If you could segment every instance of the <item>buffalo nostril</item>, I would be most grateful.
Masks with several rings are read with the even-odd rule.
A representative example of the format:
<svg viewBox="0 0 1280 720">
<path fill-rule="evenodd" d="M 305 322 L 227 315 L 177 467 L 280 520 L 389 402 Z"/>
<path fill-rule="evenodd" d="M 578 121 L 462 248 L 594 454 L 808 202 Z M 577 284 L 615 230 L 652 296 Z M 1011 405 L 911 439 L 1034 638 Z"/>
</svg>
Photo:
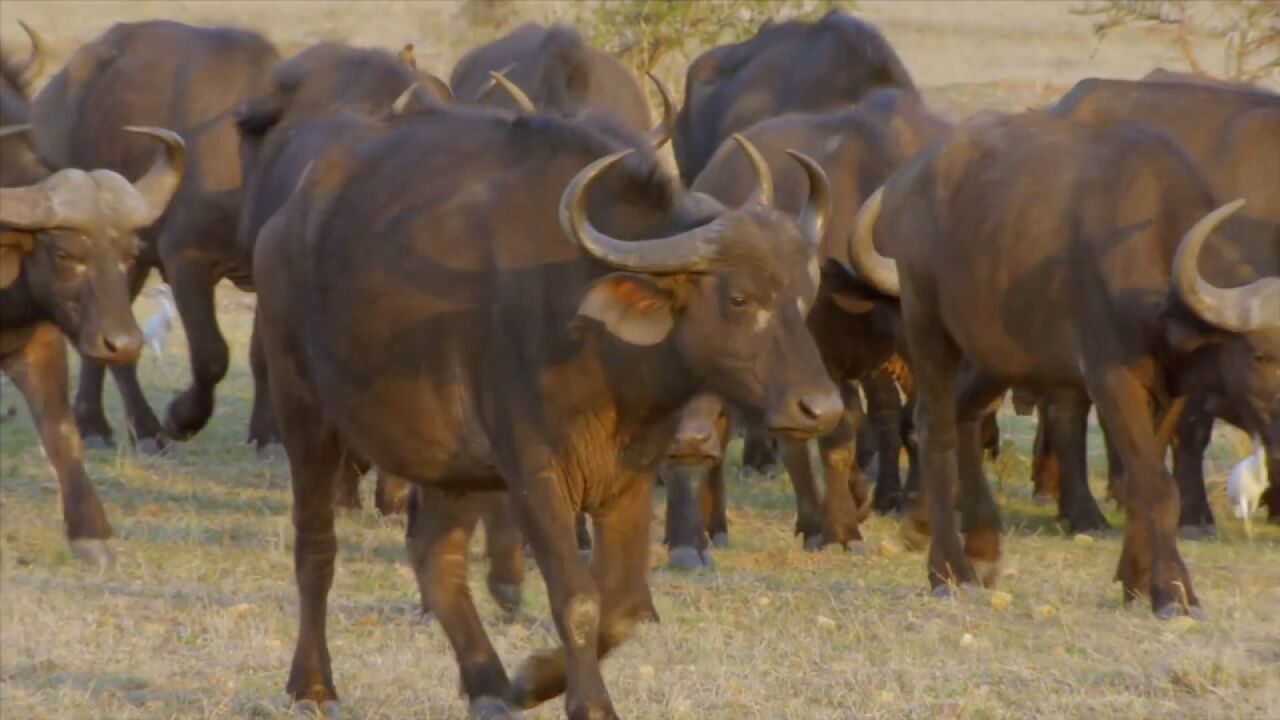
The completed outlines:
<svg viewBox="0 0 1280 720">
<path fill-rule="evenodd" d="M 110 336 L 104 336 L 101 340 L 102 347 L 106 352 L 108 354 L 114 355 L 117 351 L 117 346 Z"/>
<path fill-rule="evenodd" d="M 834 422 L 843 411 L 843 405 L 838 393 L 821 393 L 805 395 L 798 399 L 798 405 L 801 412 L 807 419 L 814 421 L 820 425 L 826 425 Z"/>
</svg>

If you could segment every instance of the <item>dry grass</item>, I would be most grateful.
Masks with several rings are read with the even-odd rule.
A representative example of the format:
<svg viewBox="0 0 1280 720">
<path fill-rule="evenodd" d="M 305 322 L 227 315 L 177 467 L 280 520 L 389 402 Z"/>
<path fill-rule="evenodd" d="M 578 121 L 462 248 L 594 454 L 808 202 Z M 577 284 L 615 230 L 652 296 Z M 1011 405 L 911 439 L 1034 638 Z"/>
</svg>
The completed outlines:
<svg viewBox="0 0 1280 720">
<path fill-rule="evenodd" d="M 1056 527 L 1050 509 L 1030 503 L 1026 456 L 1031 432 L 1024 419 L 1006 419 L 1007 451 L 990 470 L 1007 512 L 1007 609 L 995 610 L 988 591 L 971 591 L 955 602 L 926 598 L 922 556 L 880 551 L 896 537 L 890 520 L 872 519 L 864 549 L 806 555 L 790 535 L 792 507 L 784 480 L 731 484 L 733 548 L 718 553 L 715 573 L 676 574 L 663 569 L 656 500 L 653 586 L 663 623 L 645 627 L 606 664 L 607 679 L 620 710 L 637 718 L 983 718 L 1280 717 L 1280 530 L 1263 527 L 1251 542 L 1222 506 L 1222 478 L 1241 450 L 1221 431 L 1210 453 L 1210 475 L 1221 535 L 1219 541 L 1182 544 L 1209 617 L 1193 627 L 1157 623 L 1143 607 L 1125 609 L 1111 580 L 1119 541 L 1075 542 Z M 120 562 L 113 574 L 96 577 L 74 564 L 61 537 L 53 486 L 25 413 L 0 427 L 0 717 L 9 718 L 269 718 L 285 711 L 284 684 L 295 631 L 287 468 L 257 461 L 242 443 L 252 395 L 245 357 L 252 299 L 224 286 L 218 300 L 234 358 L 212 425 L 195 440 L 158 459 L 125 452 L 91 454 L 88 464 L 117 530 Z M 1082 74 L 1141 75 L 1159 48 L 1138 33 L 1124 58 L 1116 41 L 1090 61 L 1086 36 L 1060 4 L 892 6 L 865 2 L 938 103 L 955 113 L 1040 102 Z M 330 613 L 330 642 L 348 718 L 463 717 L 452 654 L 439 628 L 416 623 L 416 589 L 405 568 L 400 524 L 381 520 L 370 510 L 340 519 L 341 553 Z M 358 14 L 336 4 L 162 3 L 28 3 L 5 0 L 3 32 L 9 42 L 17 16 L 33 21 L 64 54 L 114 19 L 162 15 L 202 22 L 231 21 L 263 28 L 289 47 L 335 36 L 389 47 L 413 39 L 441 71 L 469 39 L 450 32 L 448 3 L 388 3 Z M 508 626 L 489 620 L 496 647 L 508 665 L 555 641 L 540 580 L 534 572 L 526 588 L 527 620 Z M 160 408 L 186 379 L 184 340 L 177 332 L 163 361 L 145 357 L 142 372 L 153 403 Z M 482 614 L 495 619 L 496 611 L 476 582 Z M 554 702 L 531 717 L 559 717 L 560 705 Z M 118 429 L 123 417 L 112 390 L 107 392 Z M 1017 61 L 1018 45 L 1034 48 Z"/>
</svg>

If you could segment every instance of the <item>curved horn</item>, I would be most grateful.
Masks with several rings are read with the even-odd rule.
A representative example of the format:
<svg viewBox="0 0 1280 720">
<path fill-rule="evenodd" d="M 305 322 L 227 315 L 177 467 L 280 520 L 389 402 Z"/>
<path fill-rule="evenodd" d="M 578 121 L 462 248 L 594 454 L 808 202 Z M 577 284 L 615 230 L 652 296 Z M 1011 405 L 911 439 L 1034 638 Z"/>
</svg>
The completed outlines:
<svg viewBox="0 0 1280 720">
<path fill-rule="evenodd" d="M 567 236 L 585 252 L 600 262 L 619 269 L 653 273 L 696 272 L 708 269 L 716 256 L 716 240 L 722 229 L 721 220 L 673 236 L 645 241 L 631 242 L 613 238 L 597 230 L 587 217 L 586 204 L 587 191 L 597 177 L 604 171 L 634 151 L 626 150 L 603 157 L 584 168 L 567 186 L 562 195 L 559 210 L 560 223 Z"/>
<path fill-rule="evenodd" d="M 646 134 L 646 139 L 650 147 L 655 150 L 659 149 L 671 139 L 676 117 L 676 111 L 675 104 L 667 88 L 653 72 L 646 73 L 655 86 L 661 98 L 663 109 L 662 117 L 658 124 Z"/>
<path fill-rule="evenodd" d="M 423 71 L 419 71 L 419 83 L 428 89 L 434 92 L 441 102 L 451 105 L 454 104 L 455 100 L 452 90 L 446 81 L 432 73 Z"/>
<path fill-rule="evenodd" d="M 848 255 L 855 274 L 881 293 L 892 296 L 900 296 L 900 279 L 896 261 L 880 254 L 874 244 L 873 230 L 880 213 L 884 188 L 880 187 L 864 203 L 854 218 L 854 229 L 848 246 Z"/>
<path fill-rule="evenodd" d="M 512 98 L 521 113 L 532 114 L 536 112 L 534 104 L 525 93 L 501 72 L 495 71 L 490 71 L 491 83 L 482 95 L 486 95 L 495 86 L 501 86 L 506 93 Z"/>
<path fill-rule="evenodd" d="M 809 194 L 803 209 L 798 217 L 798 224 L 811 246 L 816 250 L 821 244 L 830 214 L 830 189 L 827 177 L 821 166 L 808 156 L 792 149 L 786 149 L 787 154 L 801 166 L 807 176 L 809 184 Z"/>
<path fill-rule="evenodd" d="M 19 19 L 18 23 L 29 38 L 32 48 L 30 57 L 21 67 L 19 71 L 24 83 L 31 83 L 42 74 L 47 56 L 47 46 L 42 36 L 25 22 Z"/>
<path fill-rule="evenodd" d="M 403 114 L 414 93 L 418 86 L 416 83 L 408 86 L 397 98 L 393 103 L 391 109 L 392 116 L 399 116 Z"/>
<path fill-rule="evenodd" d="M 740 133 L 734 133 L 733 138 L 738 144 L 746 155 L 752 167 L 757 180 L 757 188 L 747 200 L 747 205 L 754 204 L 765 207 L 772 207 L 774 196 L 774 188 L 772 176 L 769 166 L 752 142 Z"/>
<path fill-rule="evenodd" d="M 185 159 L 185 144 L 178 134 L 166 129 L 150 127 L 126 126 L 125 131 L 149 136 L 163 143 L 165 147 L 163 154 L 159 157 L 145 175 L 132 184 L 144 201 L 146 210 L 145 215 L 135 218 L 136 227 L 145 227 L 151 225 L 162 215 L 170 200 L 178 188 L 183 175 Z"/>
<path fill-rule="evenodd" d="M 1199 272 L 1198 263 L 1202 247 L 1218 226 L 1243 206 L 1246 200 L 1241 198 L 1217 208 L 1203 217 L 1184 234 L 1174 258 L 1172 280 L 1177 294 L 1195 314 L 1208 323 L 1224 330 L 1241 333 L 1268 328 L 1280 327 L 1280 279 L 1272 277 L 1262 278 L 1242 287 L 1232 288 L 1220 288 L 1206 281 Z"/>
<path fill-rule="evenodd" d="M 416 58 L 414 54 L 414 43 L 405 43 L 399 54 L 399 60 L 412 70 L 417 70 L 417 65 Z"/>
<path fill-rule="evenodd" d="M 0 127 L 0 138 L 18 134 L 30 130 L 31 126 L 28 124 L 19 124 Z"/>
</svg>

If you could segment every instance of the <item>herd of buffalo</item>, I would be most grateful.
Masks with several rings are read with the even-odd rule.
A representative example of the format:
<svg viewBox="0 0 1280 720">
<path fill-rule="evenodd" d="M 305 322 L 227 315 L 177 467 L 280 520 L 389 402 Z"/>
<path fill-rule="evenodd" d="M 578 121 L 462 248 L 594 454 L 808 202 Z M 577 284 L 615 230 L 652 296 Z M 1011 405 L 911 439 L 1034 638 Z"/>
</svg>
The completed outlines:
<svg viewBox="0 0 1280 720">
<path fill-rule="evenodd" d="M 994 412 L 1011 389 L 1018 412 L 1039 414 L 1034 467 L 1037 493 L 1053 497 L 1070 532 L 1101 531 L 1108 525 L 1087 484 L 1085 434 L 1092 405 L 1106 434 L 1114 497 L 1126 511 L 1117 577 L 1127 598 L 1147 597 L 1159 618 L 1201 612 L 1177 539 L 1214 532 L 1202 471 L 1211 425 L 1220 418 L 1256 436 L 1270 453 L 1269 517 L 1280 516 L 1280 96 L 1264 89 L 1157 70 L 1141 81 L 1085 79 L 1048 107 L 952 122 L 929 110 L 903 62 L 875 27 L 836 11 L 812 22 L 766 23 L 751 39 L 706 50 L 688 66 L 682 106 L 654 79 L 665 112 L 652 118 L 642 82 L 570 28 L 526 25 L 465 55 L 446 81 L 418 68 L 412 53 L 319 43 L 286 60 L 257 32 L 158 21 L 116 25 L 78 51 L 37 93 L 43 50 L 5 55 L 0 90 L 0 365 L 26 398 L 57 480 L 66 533 L 76 557 L 109 566 L 112 529 L 82 462 L 82 448 L 118 443 L 102 409 L 106 369 L 123 394 L 128 441 L 151 453 L 198 433 L 210 418 L 229 354 L 215 315 L 214 288 L 224 278 L 258 295 L 250 357 L 256 392 L 247 438 L 261 448 L 282 443 L 291 468 L 300 629 L 286 688 L 299 708 L 337 712 L 325 623 L 336 552 L 335 507 L 359 502 L 358 478 L 376 468 L 379 510 L 408 513 L 407 546 L 423 600 L 451 641 L 473 717 L 506 718 L 564 693 L 569 718 L 616 718 L 599 663 L 640 621 L 657 619 L 648 582 L 652 485 L 667 485 L 670 563 L 684 568 L 711 565 L 711 546 L 728 542 L 721 460 L 731 425 L 746 433 L 749 464 L 784 463 L 795 489 L 798 532 L 809 549 L 855 541 L 869 512 L 902 513 L 903 537 L 926 553 L 934 595 L 997 579 L 1002 521 L 983 473 L 984 455 L 1000 451 Z M 561 648 L 532 656 L 508 677 L 466 588 L 467 544 L 478 522 L 485 523 L 491 593 L 508 612 L 520 606 L 525 551 L 531 551 L 546 584 Z M 135 365 L 144 342 L 130 306 L 154 268 L 170 286 L 188 338 L 192 382 L 158 418 L 141 391 Z M 83 357 L 74 403 L 70 402 L 65 337 Z M 670 139 L 680 173 L 671 175 L 654 153 Z M 817 438 L 822 469 L 811 468 L 807 441 Z"/>
</svg>

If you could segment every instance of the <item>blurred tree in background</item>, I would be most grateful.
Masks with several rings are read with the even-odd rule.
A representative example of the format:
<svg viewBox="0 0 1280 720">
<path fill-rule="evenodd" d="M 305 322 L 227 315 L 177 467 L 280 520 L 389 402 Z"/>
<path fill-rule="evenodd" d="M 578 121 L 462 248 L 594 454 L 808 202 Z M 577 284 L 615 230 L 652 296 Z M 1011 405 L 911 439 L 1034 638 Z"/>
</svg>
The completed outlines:
<svg viewBox="0 0 1280 720">
<path fill-rule="evenodd" d="M 667 0 L 599 0 L 588 7 L 580 25 L 591 43 L 615 55 L 635 68 L 638 73 L 652 72 L 667 53 L 678 53 L 688 60 L 700 51 L 721 44 L 741 41 L 753 35 L 766 21 L 778 22 L 796 18 L 815 19 L 832 9 L 849 10 L 854 2 L 838 0 L 757 0 L 750 2 Z"/>
<path fill-rule="evenodd" d="M 1171 41 L 1191 72 L 1203 75 L 1213 74 L 1205 61 L 1194 52 L 1192 42 L 1193 35 L 1209 35 L 1226 38 L 1225 54 L 1219 74 L 1228 79 L 1245 82 L 1268 80 L 1273 83 L 1280 82 L 1280 3 L 1275 0 L 1218 0 L 1214 2 L 1192 2 L 1188 0 L 1104 0 L 1073 9 L 1076 14 L 1099 18 L 1094 26 L 1095 39 L 1100 43 L 1115 29 L 1132 26 L 1166 25 L 1175 29 Z"/>
</svg>

